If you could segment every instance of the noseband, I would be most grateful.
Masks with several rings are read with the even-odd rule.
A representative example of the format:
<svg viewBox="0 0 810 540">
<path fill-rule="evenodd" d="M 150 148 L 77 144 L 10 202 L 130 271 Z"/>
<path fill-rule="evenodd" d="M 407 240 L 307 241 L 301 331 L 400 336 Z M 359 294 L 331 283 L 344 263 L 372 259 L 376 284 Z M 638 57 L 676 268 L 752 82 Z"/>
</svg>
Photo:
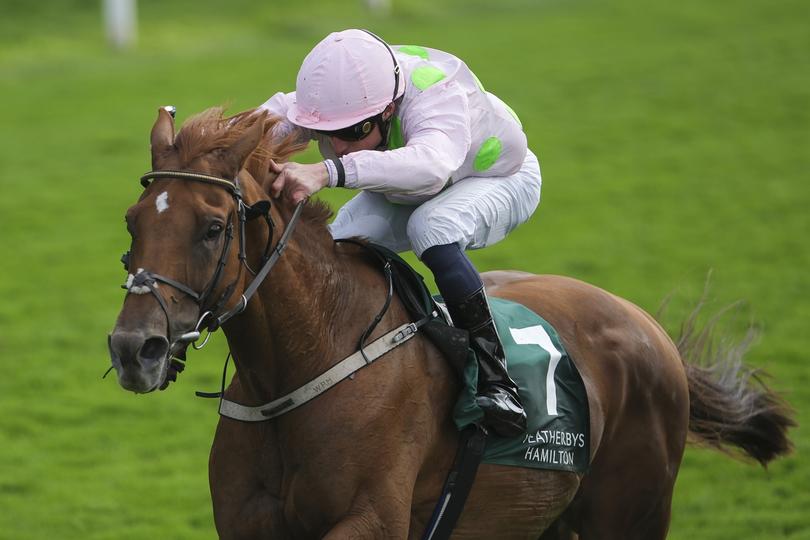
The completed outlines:
<svg viewBox="0 0 810 540">
<path fill-rule="evenodd" d="M 194 172 L 161 170 L 150 172 L 142 176 L 140 180 L 145 189 L 153 180 L 166 178 L 200 182 L 219 186 L 227 190 L 234 199 L 239 227 L 239 263 L 255 277 L 241 296 L 239 303 L 232 309 L 217 315 L 233 292 L 238 279 L 227 286 L 220 297 L 210 308 L 206 309 L 212 293 L 219 283 L 225 266 L 233 237 L 233 220 L 229 218 L 225 233 L 225 238 L 219 260 L 213 275 L 203 290 L 198 293 L 192 288 L 176 280 L 141 268 L 135 273 L 130 273 L 127 282 L 121 287 L 133 294 L 153 294 L 165 315 L 167 322 L 167 336 L 171 341 L 171 326 L 169 310 L 165 298 L 157 291 L 158 281 L 184 293 L 193 299 L 199 306 L 198 321 L 194 329 L 181 335 L 170 344 L 170 356 L 179 350 L 184 351 L 188 344 L 196 341 L 200 336 L 200 329 L 206 328 L 209 334 L 246 309 L 247 304 L 282 254 L 298 219 L 305 201 L 298 204 L 284 232 L 275 247 L 271 247 L 275 229 L 275 225 L 270 214 L 270 200 L 262 200 L 249 207 L 243 200 L 238 178 L 231 180 Z M 247 263 L 245 235 L 245 222 L 262 216 L 267 223 L 269 231 L 267 244 L 262 256 L 260 270 L 254 271 Z M 121 259 L 128 273 L 130 252 L 126 252 Z"/>
</svg>

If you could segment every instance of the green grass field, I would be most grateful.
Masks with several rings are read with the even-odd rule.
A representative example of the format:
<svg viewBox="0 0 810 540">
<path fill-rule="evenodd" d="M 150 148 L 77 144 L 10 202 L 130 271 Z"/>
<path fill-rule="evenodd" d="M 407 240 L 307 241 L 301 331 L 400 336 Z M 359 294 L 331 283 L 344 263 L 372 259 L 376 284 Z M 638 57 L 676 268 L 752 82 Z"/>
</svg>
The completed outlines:
<svg viewBox="0 0 810 540">
<path fill-rule="evenodd" d="M 159 105 L 176 104 L 179 120 L 214 104 L 229 103 L 232 112 L 254 106 L 276 91 L 292 89 L 299 64 L 312 45 L 331 30 L 359 26 L 372 28 L 393 43 L 415 43 L 451 51 L 465 59 L 485 84 L 519 113 L 544 172 L 543 202 L 536 216 L 502 243 L 472 256 L 482 270 L 505 268 L 570 275 L 600 285 L 654 312 L 665 295 L 676 290 L 667 323 L 675 327 L 712 268 L 714 308 L 743 297 L 763 335 L 748 360 L 773 374 L 772 384 L 790 399 L 802 426 L 809 422 L 810 217 L 810 91 L 808 5 L 800 0 L 700 2 L 562 1 L 396 0 L 392 17 L 369 15 L 359 2 L 251 2 L 247 0 L 141 2 L 139 46 L 126 53 L 105 48 L 97 2 L 4 0 L 0 9 L 0 225 L 0 489 L 0 539 L 72 539 L 215 538 L 205 468 L 216 419 L 215 403 L 194 398 L 193 390 L 216 388 L 225 351 L 222 335 L 205 351 L 191 354 L 186 372 L 170 391 L 140 397 L 122 391 L 113 378 L 99 379 L 109 364 L 105 340 L 121 304 L 124 273 L 117 258 L 129 246 L 122 215 L 141 190 L 136 178 L 149 168 L 148 133 Z M 809 433 L 804 426 L 792 431 L 797 453 L 764 470 L 707 450 L 688 448 L 676 489 L 670 539 L 810 539 Z M 343 191 L 323 195 L 336 206 L 352 195 Z"/>
</svg>

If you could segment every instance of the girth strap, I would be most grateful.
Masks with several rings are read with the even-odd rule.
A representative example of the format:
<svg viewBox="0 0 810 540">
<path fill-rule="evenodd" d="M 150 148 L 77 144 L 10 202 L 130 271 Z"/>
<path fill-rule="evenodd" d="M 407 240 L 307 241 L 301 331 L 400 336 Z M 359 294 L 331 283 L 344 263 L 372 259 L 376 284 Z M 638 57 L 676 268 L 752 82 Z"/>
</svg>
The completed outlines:
<svg viewBox="0 0 810 540">
<path fill-rule="evenodd" d="M 452 467 L 447 477 L 440 497 L 428 526 L 422 537 L 423 540 L 444 540 L 449 539 L 464 508 L 468 496 L 477 474 L 477 470 L 482 460 L 486 443 L 487 433 L 483 427 L 476 425 L 471 425 L 460 433 L 457 453 Z"/>
</svg>

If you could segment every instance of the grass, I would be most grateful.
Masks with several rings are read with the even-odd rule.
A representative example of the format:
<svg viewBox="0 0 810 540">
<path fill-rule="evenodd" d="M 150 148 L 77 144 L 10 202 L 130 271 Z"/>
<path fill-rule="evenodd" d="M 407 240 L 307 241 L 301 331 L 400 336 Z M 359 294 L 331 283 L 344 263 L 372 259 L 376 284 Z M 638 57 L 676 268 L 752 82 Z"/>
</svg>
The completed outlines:
<svg viewBox="0 0 810 540">
<path fill-rule="evenodd" d="M 675 289 L 671 327 L 699 291 L 710 268 L 718 306 L 744 297 L 764 335 L 749 357 L 751 365 L 766 367 L 806 424 L 810 370 L 806 363 L 810 310 L 807 233 L 810 229 L 809 79 L 805 52 L 810 48 L 806 4 L 794 0 L 655 3 L 546 0 L 395 2 L 393 17 L 373 17 L 358 4 L 231 1 L 226 8 L 214 1 L 141 3 L 139 47 L 129 52 L 105 49 L 96 5 L 76 0 L 31 2 L 5 0 L 0 25 L 0 101 L 4 104 L 0 135 L 0 299 L 0 360 L 6 376 L 0 379 L 0 538 L 214 538 L 205 466 L 216 417 L 214 404 L 193 397 L 193 390 L 216 388 L 225 348 L 221 336 L 206 351 L 193 354 L 181 382 L 168 392 L 145 396 L 126 395 L 113 381 L 98 379 L 108 365 L 104 336 L 112 326 L 122 298 L 119 255 L 129 245 L 121 218 L 140 191 L 136 178 L 149 167 L 148 134 L 158 105 L 176 104 L 181 119 L 211 105 L 229 102 L 233 111 L 255 106 L 277 90 L 291 89 L 299 63 L 310 47 L 330 30 L 355 26 L 371 27 L 393 43 L 418 43 L 448 50 L 464 58 L 485 84 L 517 110 L 541 163 L 545 180 L 541 208 L 533 219 L 502 243 L 472 254 L 480 269 L 510 268 L 570 275 L 595 283 L 654 311 L 664 296 Z M 802 426 L 792 433 L 798 452 L 765 471 L 698 448 L 688 449 L 676 488 L 670 539 L 810 538 L 810 468 L 801 457 L 810 449 L 810 436 Z M 352 193 L 337 191 L 323 195 L 337 207 Z"/>
</svg>

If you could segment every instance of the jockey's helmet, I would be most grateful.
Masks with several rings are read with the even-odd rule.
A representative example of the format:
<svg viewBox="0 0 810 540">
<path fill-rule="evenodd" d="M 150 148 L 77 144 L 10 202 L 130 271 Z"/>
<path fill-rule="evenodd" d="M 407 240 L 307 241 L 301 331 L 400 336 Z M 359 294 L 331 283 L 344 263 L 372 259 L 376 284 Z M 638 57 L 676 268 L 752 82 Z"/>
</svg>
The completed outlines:
<svg viewBox="0 0 810 540">
<path fill-rule="evenodd" d="M 332 134 L 350 140 L 359 140 L 369 133 L 386 107 L 404 93 L 399 66 L 392 50 L 381 38 L 366 30 L 351 29 L 332 33 L 316 45 L 303 61 L 296 80 L 296 101 L 288 110 L 287 117 L 293 123 L 299 126 Z"/>
</svg>

